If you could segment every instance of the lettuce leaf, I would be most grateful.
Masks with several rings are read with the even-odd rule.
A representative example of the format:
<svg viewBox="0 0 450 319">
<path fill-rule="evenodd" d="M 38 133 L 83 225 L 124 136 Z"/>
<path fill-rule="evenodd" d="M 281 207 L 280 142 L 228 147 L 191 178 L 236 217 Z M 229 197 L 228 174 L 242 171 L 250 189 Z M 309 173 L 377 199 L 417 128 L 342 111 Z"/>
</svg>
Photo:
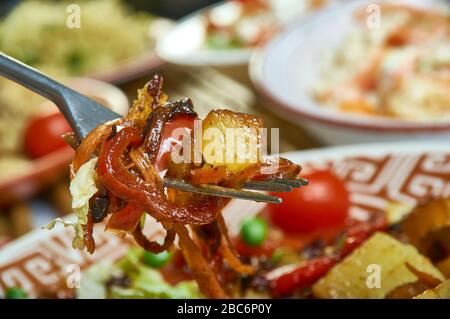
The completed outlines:
<svg viewBox="0 0 450 319">
<path fill-rule="evenodd" d="M 141 298 L 145 299 L 152 298 L 168 298 L 179 299 L 200 298 L 201 296 L 197 284 L 193 281 L 187 281 L 181 282 L 174 286 L 171 285 L 165 282 L 161 274 L 156 270 L 142 266 L 139 270 L 136 277 L 132 281 L 133 283 L 131 287 L 124 288 L 112 286 L 110 294 L 111 298 Z"/>
<path fill-rule="evenodd" d="M 121 299 L 132 298 L 136 299 L 171 298 L 186 299 L 202 297 L 197 284 L 193 281 L 183 281 L 174 286 L 171 285 L 166 282 L 159 271 L 148 266 L 142 262 L 142 256 L 143 250 L 138 248 L 131 248 L 126 255 L 122 259 L 115 263 L 108 261 L 104 261 L 91 266 L 83 275 L 80 289 L 77 290 L 77 298 L 83 299 L 86 298 L 117 298 Z M 131 281 L 128 287 L 111 286 L 106 289 L 106 283 L 112 278 L 125 276 Z"/>
<path fill-rule="evenodd" d="M 47 225 L 42 228 L 51 230 L 59 223 L 66 227 L 73 227 L 75 232 L 75 236 L 72 243 L 73 248 L 78 249 L 84 249 L 85 245 L 83 237 L 83 226 L 87 224 L 89 207 L 89 200 L 98 190 L 95 183 L 95 169 L 97 158 L 93 158 L 81 166 L 77 173 L 70 184 L 70 192 L 72 196 L 72 209 L 76 218 L 76 222 L 73 222 L 57 218 L 53 220 Z"/>
</svg>

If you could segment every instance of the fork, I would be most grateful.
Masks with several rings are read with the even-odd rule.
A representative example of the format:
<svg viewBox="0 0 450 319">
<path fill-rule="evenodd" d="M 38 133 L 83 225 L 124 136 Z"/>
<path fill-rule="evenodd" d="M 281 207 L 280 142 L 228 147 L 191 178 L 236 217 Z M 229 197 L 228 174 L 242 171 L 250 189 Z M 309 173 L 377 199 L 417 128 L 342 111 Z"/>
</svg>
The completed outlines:
<svg viewBox="0 0 450 319">
<path fill-rule="evenodd" d="M 56 104 L 73 129 L 78 141 L 82 140 L 96 127 L 104 123 L 121 117 L 121 116 L 91 99 L 60 83 L 52 79 L 35 69 L 1 52 L 0 53 L 0 75 L 1 75 L 25 87 L 50 100 Z M 297 179 L 283 179 L 275 178 L 268 181 L 249 181 L 239 190 L 213 185 L 193 185 L 181 180 L 163 178 L 163 186 L 189 192 L 222 197 L 235 198 L 259 202 L 278 203 L 282 202 L 281 198 L 263 193 L 258 191 L 288 192 L 295 188 L 309 184 L 307 180 L 301 178 Z"/>
</svg>

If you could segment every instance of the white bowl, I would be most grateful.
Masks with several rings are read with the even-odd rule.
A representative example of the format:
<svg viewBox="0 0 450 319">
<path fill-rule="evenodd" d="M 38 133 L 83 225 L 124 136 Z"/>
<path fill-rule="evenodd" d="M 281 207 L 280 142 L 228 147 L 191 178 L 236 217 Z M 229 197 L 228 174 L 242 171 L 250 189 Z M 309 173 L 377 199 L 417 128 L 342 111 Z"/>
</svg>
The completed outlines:
<svg viewBox="0 0 450 319">
<path fill-rule="evenodd" d="M 205 12 L 217 6 L 226 6 L 230 5 L 229 3 L 221 2 L 220 3 L 204 8 L 189 15 L 178 22 L 165 36 L 158 39 L 156 46 L 156 51 L 160 58 L 166 61 L 174 64 L 194 66 L 202 66 L 207 65 L 216 66 L 239 65 L 247 64 L 250 58 L 251 52 L 251 48 L 221 49 L 209 49 L 204 47 L 206 31 L 203 15 Z"/>
<path fill-rule="evenodd" d="M 273 111 L 290 121 L 303 126 L 323 142 L 331 145 L 356 143 L 407 140 L 450 140 L 450 121 L 428 122 L 407 121 L 396 119 L 364 117 L 350 114 L 334 112 L 318 105 L 311 96 L 312 83 L 316 82 L 321 76 L 321 56 L 325 50 L 329 51 L 337 47 L 355 24 L 353 14 L 355 10 L 375 1 L 357 0 L 334 6 L 294 23 L 263 47 L 255 52 L 251 59 L 249 69 L 251 78 L 255 86 L 263 96 L 270 101 Z M 396 1 L 378 1 L 378 2 L 403 3 L 428 8 L 434 8 L 439 1 L 422 0 Z"/>
<path fill-rule="evenodd" d="M 180 20 L 168 33 L 158 39 L 156 46 L 156 52 L 160 58 L 167 62 L 180 65 L 195 66 L 221 66 L 244 65 L 248 64 L 254 47 L 242 48 L 216 49 L 209 49 L 204 46 L 206 39 L 206 28 L 203 14 L 215 8 L 223 10 L 234 7 L 235 3 L 228 1 L 222 1 L 197 11 Z M 273 14 L 278 18 L 280 26 L 298 16 L 306 16 L 312 13 L 310 10 L 295 2 L 296 0 L 273 0 Z M 290 11 L 286 11 L 290 4 L 295 4 L 296 8 Z M 329 0 L 331 3 L 336 0 Z"/>
</svg>

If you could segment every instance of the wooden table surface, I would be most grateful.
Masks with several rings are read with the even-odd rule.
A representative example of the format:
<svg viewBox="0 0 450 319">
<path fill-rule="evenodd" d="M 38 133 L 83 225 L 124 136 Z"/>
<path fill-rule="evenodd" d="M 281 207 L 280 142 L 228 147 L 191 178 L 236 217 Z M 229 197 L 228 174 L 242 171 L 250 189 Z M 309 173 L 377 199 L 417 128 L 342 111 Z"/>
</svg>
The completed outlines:
<svg viewBox="0 0 450 319">
<path fill-rule="evenodd" d="M 193 101 L 195 109 L 200 117 L 204 117 L 211 109 L 226 108 L 238 111 L 263 116 L 265 128 L 279 128 L 280 142 L 280 152 L 319 147 L 319 143 L 310 136 L 300 127 L 281 118 L 270 110 L 265 101 L 259 98 L 249 78 L 246 66 L 220 68 L 204 67 L 191 68 L 171 66 L 167 66 L 158 71 L 164 76 L 164 89 L 170 98 L 190 97 Z M 136 95 L 137 89 L 143 86 L 152 75 L 148 75 L 121 86 L 131 101 Z"/>
</svg>

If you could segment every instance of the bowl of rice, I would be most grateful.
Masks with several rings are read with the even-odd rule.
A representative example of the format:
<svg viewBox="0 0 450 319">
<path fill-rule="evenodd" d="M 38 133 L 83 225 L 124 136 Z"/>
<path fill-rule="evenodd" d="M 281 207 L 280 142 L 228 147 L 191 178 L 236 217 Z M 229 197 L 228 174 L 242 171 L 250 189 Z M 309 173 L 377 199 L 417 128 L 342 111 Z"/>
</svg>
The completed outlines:
<svg viewBox="0 0 450 319">
<path fill-rule="evenodd" d="M 304 127 L 325 144 L 363 143 L 412 139 L 425 141 L 434 140 L 450 140 L 450 41 L 450 5 L 444 1 L 406 0 L 392 1 L 351 1 L 331 7 L 307 19 L 297 21 L 253 56 L 250 67 L 251 78 L 262 95 L 270 101 L 276 113 Z"/>
<path fill-rule="evenodd" d="M 140 76 L 161 66 L 162 62 L 154 52 L 155 37 L 163 32 L 164 20 L 144 12 L 131 10 L 124 1 L 112 0 L 100 0 L 96 1 L 80 0 L 75 3 L 81 14 L 80 28 L 68 26 L 68 18 L 74 7 L 73 1 L 57 1 L 30 0 L 19 2 L 5 15 L 0 18 L 0 51 L 5 53 L 92 97 L 99 99 L 101 103 L 112 108 L 119 113 L 123 113 L 129 104 L 121 90 L 105 82 L 118 84 Z M 6 203 L 30 196 L 59 176 L 61 171 L 65 170 L 73 152 L 68 148 L 60 150 L 42 158 L 32 159 L 25 154 L 23 145 L 24 131 L 30 121 L 43 112 L 54 110 L 42 97 L 6 79 L 0 78 L 0 204 Z"/>
</svg>

